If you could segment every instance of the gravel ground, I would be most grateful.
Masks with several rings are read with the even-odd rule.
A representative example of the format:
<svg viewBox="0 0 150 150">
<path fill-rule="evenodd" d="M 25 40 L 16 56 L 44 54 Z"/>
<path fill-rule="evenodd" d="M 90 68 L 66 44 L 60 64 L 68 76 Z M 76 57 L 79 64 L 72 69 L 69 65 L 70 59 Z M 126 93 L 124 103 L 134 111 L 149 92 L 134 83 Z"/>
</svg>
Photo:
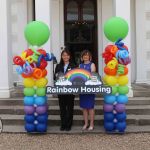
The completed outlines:
<svg viewBox="0 0 150 150">
<path fill-rule="evenodd" d="M 51 150 L 150 150 L 150 134 L 146 133 L 142 134 L 134 134 L 116 135 L 96 134 L 73 135 L 66 135 L 60 134 L 52 135 L 54 134 L 38 135 L 18 134 L 0 134 L 0 150 Z"/>
</svg>

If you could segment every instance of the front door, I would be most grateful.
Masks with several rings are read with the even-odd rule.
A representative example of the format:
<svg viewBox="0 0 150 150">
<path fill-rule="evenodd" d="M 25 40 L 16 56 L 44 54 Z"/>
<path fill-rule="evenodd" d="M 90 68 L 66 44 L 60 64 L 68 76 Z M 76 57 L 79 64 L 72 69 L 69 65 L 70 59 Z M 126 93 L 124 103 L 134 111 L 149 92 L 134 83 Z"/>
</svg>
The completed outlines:
<svg viewBox="0 0 150 150">
<path fill-rule="evenodd" d="M 97 9 L 96 0 L 64 0 L 64 11 L 65 29 L 65 44 L 66 48 L 70 50 L 73 59 L 76 64 L 79 64 L 80 62 L 80 55 L 83 50 L 90 50 L 92 54 L 93 58 L 93 61 L 96 65 L 98 69 L 98 63 L 97 38 Z"/>
</svg>

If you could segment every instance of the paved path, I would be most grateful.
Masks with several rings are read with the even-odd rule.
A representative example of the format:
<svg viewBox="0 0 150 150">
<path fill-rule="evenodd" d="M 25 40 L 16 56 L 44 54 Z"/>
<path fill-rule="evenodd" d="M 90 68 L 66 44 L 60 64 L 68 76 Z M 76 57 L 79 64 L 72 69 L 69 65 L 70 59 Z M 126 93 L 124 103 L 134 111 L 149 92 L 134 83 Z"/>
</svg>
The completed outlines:
<svg viewBox="0 0 150 150">
<path fill-rule="evenodd" d="M 117 135 L 97 134 L 71 135 L 55 134 L 57 135 L 50 134 L 42 135 L 38 135 L 18 134 L 0 134 L 0 150 L 150 150 L 150 134 L 148 133 L 145 133 L 141 134 L 131 134 Z"/>
</svg>

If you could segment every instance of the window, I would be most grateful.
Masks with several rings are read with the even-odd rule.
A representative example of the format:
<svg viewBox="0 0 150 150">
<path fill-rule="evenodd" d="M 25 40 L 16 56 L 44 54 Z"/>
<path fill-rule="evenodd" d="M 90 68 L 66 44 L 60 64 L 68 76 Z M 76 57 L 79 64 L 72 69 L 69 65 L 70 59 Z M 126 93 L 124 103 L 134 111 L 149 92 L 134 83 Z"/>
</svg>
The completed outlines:
<svg viewBox="0 0 150 150">
<path fill-rule="evenodd" d="M 90 0 L 86 0 L 83 4 L 83 20 L 89 21 L 93 21 L 94 19 L 94 5 L 93 4 Z"/>
<path fill-rule="evenodd" d="M 76 2 L 72 0 L 73 1 L 70 1 L 67 5 L 67 21 L 77 21 L 78 19 L 78 6 Z"/>
</svg>

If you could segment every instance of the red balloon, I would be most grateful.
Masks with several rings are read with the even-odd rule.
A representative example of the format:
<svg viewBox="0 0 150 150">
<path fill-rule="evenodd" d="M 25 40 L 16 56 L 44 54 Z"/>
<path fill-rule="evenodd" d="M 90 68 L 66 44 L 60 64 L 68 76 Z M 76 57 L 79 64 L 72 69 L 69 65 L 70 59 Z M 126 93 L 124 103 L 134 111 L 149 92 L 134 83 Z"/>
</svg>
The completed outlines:
<svg viewBox="0 0 150 150">
<path fill-rule="evenodd" d="M 40 65 L 41 66 L 37 67 L 43 70 L 46 68 L 48 64 L 46 60 L 42 59 L 40 63 Z"/>
<path fill-rule="evenodd" d="M 39 53 L 45 56 L 46 56 L 46 51 L 42 49 L 40 49 L 36 51 L 40 52 Z"/>
<path fill-rule="evenodd" d="M 30 49 L 24 51 L 28 54 L 25 55 L 27 56 L 25 57 L 32 56 L 34 52 Z"/>
</svg>

